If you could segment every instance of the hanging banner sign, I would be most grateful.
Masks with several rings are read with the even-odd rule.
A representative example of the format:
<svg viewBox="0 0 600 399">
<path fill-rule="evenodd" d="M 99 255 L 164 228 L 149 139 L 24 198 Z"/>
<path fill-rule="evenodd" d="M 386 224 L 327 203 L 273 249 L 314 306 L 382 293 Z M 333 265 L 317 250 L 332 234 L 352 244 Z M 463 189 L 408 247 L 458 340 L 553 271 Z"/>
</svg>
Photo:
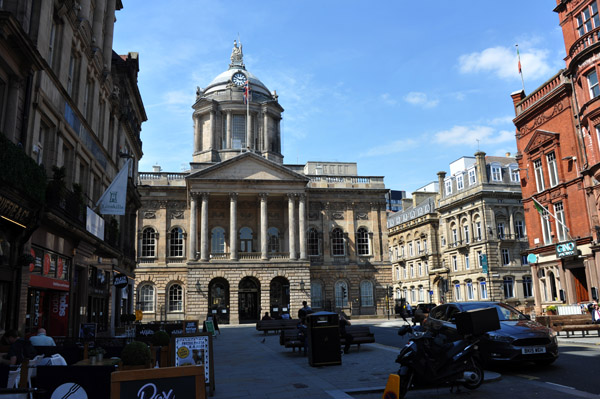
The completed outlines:
<svg viewBox="0 0 600 399">
<path fill-rule="evenodd" d="M 125 288 L 128 284 L 128 277 L 124 274 L 116 274 L 114 278 L 113 285 L 118 288 Z"/>
</svg>

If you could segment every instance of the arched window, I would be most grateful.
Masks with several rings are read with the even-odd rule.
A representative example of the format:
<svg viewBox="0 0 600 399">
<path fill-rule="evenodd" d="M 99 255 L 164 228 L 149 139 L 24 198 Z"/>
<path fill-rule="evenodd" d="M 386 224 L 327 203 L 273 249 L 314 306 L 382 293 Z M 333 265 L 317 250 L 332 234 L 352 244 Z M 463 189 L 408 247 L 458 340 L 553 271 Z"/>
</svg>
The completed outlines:
<svg viewBox="0 0 600 399">
<path fill-rule="evenodd" d="M 374 305 L 373 296 L 373 284 L 372 282 L 367 280 L 363 280 L 360 284 L 361 304 L 361 306 L 372 306 Z"/>
<path fill-rule="evenodd" d="M 225 230 L 220 227 L 214 227 L 211 232 L 211 253 L 225 253 Z"/>
<path fill-rule="evenodd" d="M 475 299 L 474 296 L 474 292 L 473 287 L 472 280 L 467 280 L 465 281 L 466 285 L 466 290 L 467 300 L 471 300 Z"/>
<path fill-rule="evenodd" d="M 178 227 L 174 227 L 169 233 L 169 257 L 184 257 L 184 243 L 183 230 Z"/>
<path fill-rule="evenodd" d="M 155 295 L 154 294 L 155 290 L 153 285 L 146 283 L 141 286 L 139 290 L 140 310 L 144 312 L 154 312 Z"/>
<path fill-rule="evenodd" d="M 148 227 L 142 230 L 142 240 L 141 257 L 156 257 L 156 232 L 152 227 Z"/>
<path fill-rule="evenodd" d="M 181 285 L 177 284 L 172 284 L 168 290 L 168 301 L 167 308 L 169 312 L 183 312 L 183 291 Z"/>
<path fill-rule="evenodd" d="M 459 282 L 458 281 L 454 281 L 453 284 L 454 284 L 454 288 L 455 300 L 457 301 L 461 301 L 462 299 L 461 290 L 461 286 Z"/>
<path fill-rule="evenodd" d="M 307 245 L 308 243 L 308 255 L 311 256 L 319 256 L 321 252 L 320 249 L 320 244 L 319 233 L 316 228 L 310 228 L 308 232 Z"/>
<path fill-rule="evenodd" d="M 345 245 L 344 234 L 341 228 L 335 228 L 331 233 L 331 247 L 333 256 L 345 256 Z"/>
<path fill-rule="evenodd" d="M 479 282 L 479 292 L 480 292 L 479 296 L 481 300 L 484 300 L 488 298 L 487 287 L 485 279 L 480 279 Z"/>
<path fill-rule="evenodd" d="M 348 287 L 345 281 L 339 281 L 335 283 L 335 295 L 336 307 L 339 308 L 348 306 Z"/>
<path fill-rule="evenodd" d="M 313 281 L 312 283 L 311 281 L 311 303 L 313 308 L 322 308 L 322 285 L 321 283 L 317 281 Z"/>
<path fill-rule="evenodd" d="M 279 230 L 274 227 L 270 227 L 267 232 L 268 238 L 268 250 L 271 254 L 272 253 L 280 252 L 280 245 Z"/>
<path fill-rule="evenodd" d="M 252 230 L 248 227 L 244 227 L 240 229 L 239 238 L 240 252 L 252 252 L 253 244 L 253 234 Z"/>
<path fill-rule="evenodd" d="M 357 243 L 357 251 L 359 256 L 366 256 L 370 254 L 369 233 L 366 229 L 361 227 L 357 231 L 356 241 Z"/>
</svg>

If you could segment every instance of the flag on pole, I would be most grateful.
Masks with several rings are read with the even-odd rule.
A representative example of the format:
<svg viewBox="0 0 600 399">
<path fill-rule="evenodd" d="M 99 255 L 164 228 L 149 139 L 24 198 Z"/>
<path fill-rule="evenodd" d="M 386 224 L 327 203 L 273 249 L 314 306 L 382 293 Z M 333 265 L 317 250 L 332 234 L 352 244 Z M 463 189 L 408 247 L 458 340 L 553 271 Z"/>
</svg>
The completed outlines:
<svg viewBox="0 0 600 399">
<path fill-rule="evenodd" d="M 131 162 L 129 158 L 123 167 L 116 176 L 113 181 L 97 202 L 96 207 L 99 207 L 99 213 L 106 215 L 125 215 L 127 188 L 127 181 L 129 166 Z"/>
<path fill-rule="evenodd" d="M 534 200 L 534 206 L 537 211 L 543 216 L 546 216 L 548 212 L 544 207 L 537 203 L 538 202 Z"/>
<path fill-rule="evenodd" d="M 248 78 L 245 83 L 244 90 L 244 104 L 248 104 L 250 100 L 251 88 L 250 90 L 249 82 Z"/>
<path fill-rule="evenodd" d="M 519 74 L 522 74 L 522 70 L 521 65 L 520 56 L 518 47 L 517 47 L 518 63 L 518 70 Z"/>
</svg>

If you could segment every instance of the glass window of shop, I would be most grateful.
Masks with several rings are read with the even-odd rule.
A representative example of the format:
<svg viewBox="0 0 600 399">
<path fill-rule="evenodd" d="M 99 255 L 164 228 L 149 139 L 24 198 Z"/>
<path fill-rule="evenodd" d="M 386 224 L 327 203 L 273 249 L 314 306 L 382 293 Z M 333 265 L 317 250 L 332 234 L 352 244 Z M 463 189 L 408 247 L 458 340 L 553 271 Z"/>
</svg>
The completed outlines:
<svg viewBox="0 0 600 399">
<path fill-rule="evenodd" d="M 96 323 L 98 332 L 108 331 L 109 325 L 108 309 L 109 303 L 109 289 L 110 277 L 109 272 L 92 266 L 88 267 L 88 285 L 89 289 L 88 294 L 88 309 L 86 322 L 91 323 Z"/>
</svg>

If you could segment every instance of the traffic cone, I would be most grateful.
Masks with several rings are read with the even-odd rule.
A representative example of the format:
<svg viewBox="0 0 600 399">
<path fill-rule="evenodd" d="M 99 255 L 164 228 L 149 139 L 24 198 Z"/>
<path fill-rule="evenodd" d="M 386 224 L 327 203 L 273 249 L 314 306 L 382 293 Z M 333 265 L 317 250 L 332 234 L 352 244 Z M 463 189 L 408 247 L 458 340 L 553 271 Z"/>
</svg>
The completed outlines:
<svg viewBox="0 0 600 399">
<path fill-rule="evenodd" d="M 382 399 L 399 399 L 399 392 L 400 376 L 396 374 L 390 374 L 383 394 Z"/>
</svg>

